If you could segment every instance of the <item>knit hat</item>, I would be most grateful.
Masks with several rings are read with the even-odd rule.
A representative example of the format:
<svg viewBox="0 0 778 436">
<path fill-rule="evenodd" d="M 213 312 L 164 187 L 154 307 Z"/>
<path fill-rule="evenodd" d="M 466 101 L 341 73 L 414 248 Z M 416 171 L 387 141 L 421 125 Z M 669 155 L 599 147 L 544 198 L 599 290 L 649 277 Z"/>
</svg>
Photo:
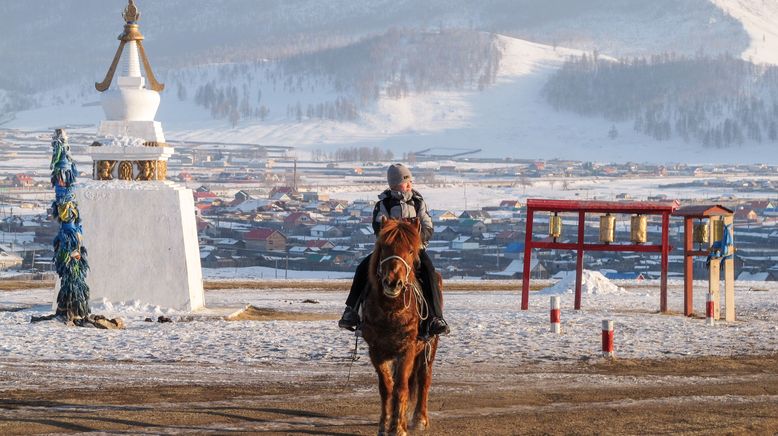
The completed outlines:
<svg viewBox="0 0 778 436">
<path fill-rule="evenodd" d="M 387 173 L 387 182 L 390 187 L 397 186 L 401 184 L 406 181 L 412 180 L 412 176 L 411 172 L 408 168 L 401 164 L 397 163 L 389 166 Z"/>
</svg>

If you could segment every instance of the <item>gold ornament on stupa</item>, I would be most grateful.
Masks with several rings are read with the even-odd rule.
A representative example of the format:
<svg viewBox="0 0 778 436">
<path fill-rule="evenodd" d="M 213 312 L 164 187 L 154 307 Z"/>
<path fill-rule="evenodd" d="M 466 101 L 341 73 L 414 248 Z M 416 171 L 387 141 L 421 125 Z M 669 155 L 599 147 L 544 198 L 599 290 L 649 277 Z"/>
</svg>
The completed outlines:
<svg viewBox="0 0 778 436">
<path fill-rule="evenodd" d="M 150 89 L 160 93 L 164 88 L 164 84 L 158 82 L 153 73 L 142 43 L 143 37 L 139 30 L 138 22 L 141 15 L 133 0 L 129 0 L 128 5 L 121 14 L 125 21 L 124 32 L 118 37 L 120 43 L 107 73 L 103 81 L 95 84 L 95 87 L 98 91 L 103 92 L 109 89 L 124 48 L 128 42 L 133 41 L 137 44 L 138 53 L 143 63 L 144 70 Z"/>
<path fill-rule="evenodd" d="M 134 0 L 129 0 L 129 4 L 124 10 L 122 15 L 126 23 L 127 22 L 135 22 L 139 21 L 140 17 L 140 13 L 135 4 L 134 5 Z"/>
</svg>

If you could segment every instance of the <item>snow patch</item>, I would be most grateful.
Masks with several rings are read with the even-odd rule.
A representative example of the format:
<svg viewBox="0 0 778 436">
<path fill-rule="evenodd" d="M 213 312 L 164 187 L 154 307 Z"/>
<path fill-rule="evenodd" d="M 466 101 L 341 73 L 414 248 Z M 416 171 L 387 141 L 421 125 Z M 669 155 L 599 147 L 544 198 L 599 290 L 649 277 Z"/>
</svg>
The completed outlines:
<svg viewBox="0 0 778 436">
<path fill-rule="evenodd" d="M 625 289 L 616 285 L 598 271 L 582 270 L 581 289 L 582 294 L 595 295 L 607 295 L 624 293 Z M 575 288 L 576 280 L 575 274 L 567 274 L 558 282 L 552 286 L 537 292 L 543 295 L 551 295 L 572 294 Z"/>
</svg>

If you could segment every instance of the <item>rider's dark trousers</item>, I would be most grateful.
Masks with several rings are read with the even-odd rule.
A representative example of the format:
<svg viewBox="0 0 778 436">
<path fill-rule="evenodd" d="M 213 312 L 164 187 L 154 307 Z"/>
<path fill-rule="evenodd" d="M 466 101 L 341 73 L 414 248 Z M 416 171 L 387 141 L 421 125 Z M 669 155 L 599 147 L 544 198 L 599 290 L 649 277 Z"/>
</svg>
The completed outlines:
<svg viewBox="0 0 778 436">
<path fill-rule="evenodd" d="M 419 268 L 417 268 L 416 275 L 420 283 L 424 297 L 430 308 L 432 317 L 442 318 L 442 299 L 441 292 L 438 286 L 437 275 L 431 260 L 426 251 L 422 249 L 419 253 L 420 263 Z M 361 261 L 356 270 L 355 274 L 348 297 L 346 301 L 346 305 L 356 310 L 363 290 L 367 285 L 370 260 L 371 255 L 369 255 Z"/>
</svg>

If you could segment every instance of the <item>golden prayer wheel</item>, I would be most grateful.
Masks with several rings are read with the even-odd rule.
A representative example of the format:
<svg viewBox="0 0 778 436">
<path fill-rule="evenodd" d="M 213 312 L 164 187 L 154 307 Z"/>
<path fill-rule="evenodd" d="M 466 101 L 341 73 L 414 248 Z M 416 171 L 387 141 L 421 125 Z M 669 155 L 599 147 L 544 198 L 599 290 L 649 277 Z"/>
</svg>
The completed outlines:
<svg viewBox="0 0 778 436">
<path fill-rule="evenodd" d="M 693 238 L 694 242 L 698 244 L 707 244 L 709 241 L 709 227 L 708 223 L 701 222 L 694 225 Z"/>
<path fill-rule="evenodd" d="M 721 241 L 723 238 L 724 228 L 724 224 L 723 220 L 719 219 L 712 220 L 713 226 L 713 232 L 712 230 L 713 238 L 713 242 Z"/>
<path fill-rule="evenodd" d="M 604 243 L 612 243 L 615 239 L 615 216 L 608 214 L 605 215 L 600 217 L 600 241 Z"/>
<path fill-rule="evenodd" d="M 556 213 L 550 217 L 549 224 L 549 236 L 555 239 L 559 238 L 561 236 L 562 228 L 562 218 Z"/>
<path fill-rule="evenodd" d="M 641 244 L 647 242 L 647 217 L 644 215 L 635 215 L 631 217 L 631 240 L 632 242 Z"/>
</svg>

